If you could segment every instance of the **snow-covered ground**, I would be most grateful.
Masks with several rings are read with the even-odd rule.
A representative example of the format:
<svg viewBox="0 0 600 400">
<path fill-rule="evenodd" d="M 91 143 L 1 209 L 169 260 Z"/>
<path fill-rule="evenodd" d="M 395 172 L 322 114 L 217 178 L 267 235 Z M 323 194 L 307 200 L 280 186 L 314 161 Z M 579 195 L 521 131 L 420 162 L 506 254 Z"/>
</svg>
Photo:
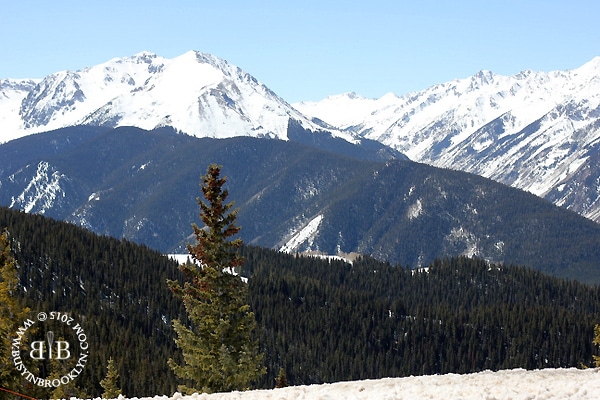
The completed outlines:
<svg viewBox="0 0 600 400">
<path fill-rule="evenodd" d="M 455 374 L 357 381 L 317 385 L 288 387 L 281 389 L 211 394 L 196 394 L 189 396 L 175 395 L 171 397 L 159 396 L 146 399 L 163 400 L 265 400 L 339 399 L 416 400 L 420 399 L 445 400 L 462 399 L 501 400 L 529 400 L 600 399 L 600 369 L 570 369 L 547 369 L 532 371 L 517 369 L 494 372 L 488 371 L 478 373 L 461 375 Z"/>
</svg>

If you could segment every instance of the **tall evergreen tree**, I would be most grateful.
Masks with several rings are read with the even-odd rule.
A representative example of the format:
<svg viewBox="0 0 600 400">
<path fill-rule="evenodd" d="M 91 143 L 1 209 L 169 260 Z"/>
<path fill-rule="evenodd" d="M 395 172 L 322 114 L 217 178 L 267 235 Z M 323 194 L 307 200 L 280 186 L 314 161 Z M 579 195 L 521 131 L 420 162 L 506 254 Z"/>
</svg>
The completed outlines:
<svg viewBox="0 0 600 400">
<path fill-rule="evenodd" d="M 168 363 L 177 376 L 190 382 L 193 386 L 180 385 L 178 390 L 188 394 L 199 391 L 206 392 L 220 392 L 249 389 L 251 384 L 266 372 L 263 362 L 263 355 L 258 353 L 258 340 L 252 336 L 257 326 L 254 314 L 247 302 L 248 287 L 236 273 L 234 269 L 242 265 L 243 259 L 236 250 L 242 245 L 241 239 L 228 240 L 241 229 L 235 225 L 237 209 L 232 210 L 233 202 L 227 203 L 228 191 L 223 188 L 227 178 L 220 177 L 221 166 L 211 164 L 201 182 L 201 188 L 205 201 L 198 197 L 200 215 L 205 227 L 200 229 L 196 224 L 192 224 L 196 240 L 196 245 L 188 245 L 188 250 L 194 262 L 180 266 L 186 277 L 183 287 L 176 281 L 167 281 L 173 293 L 182 299 L 186 309 L 189 325 L 184 325 L 179 319 L 172 322 L 177 335 L 176 344 L 182 351 L 184 364 L 180 364 L 170 358 Z"/>
<path fill-rule="evenodd" d="M 17 295 L 18 285 L 18 278 L 16 262 L 12 253 L 10 243 L 8 230 L 4 230 L 0 235 L 0 386 L 9 389 L 15 389 L 20 380 L 20 374 L 15 367 L 11 355 L 11 340 L 15 337 L 18 327 L 26 320 L 30 310 L 27 308 L 23 307 Z M 0 391 L 0 400 L 9 395 L 5 392 Z"/>
</svg>

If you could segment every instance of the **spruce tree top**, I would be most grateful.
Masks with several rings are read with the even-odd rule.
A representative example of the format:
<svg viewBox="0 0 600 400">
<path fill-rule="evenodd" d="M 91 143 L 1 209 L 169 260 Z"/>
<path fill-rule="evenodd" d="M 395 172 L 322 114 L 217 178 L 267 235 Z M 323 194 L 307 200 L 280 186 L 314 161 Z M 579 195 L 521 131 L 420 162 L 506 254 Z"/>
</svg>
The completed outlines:
<svg viewBox="0 0 600 400">
<path fill-rule="evenodd" d="M 201 187 L 206 203 L 202 198 L 197 199 L 201 210 L 200 216 L 206 227 L 200 229 L 196 224 L 192 224 L 197 241 L 196 245 L 187 245 L 189 252 L 195 260 L 199 261 L 202 266 L 214 268 L 220 271 L 227 268 L 233 269 L 242 265 L 243 259 L 237 254 L 236 249 L 240 247 L 242 243 L 241 239 L 228 241 L 229 237 L 238 233 L 240 229 L 235 223 L 238 209 L 231 210 L 234 202 L 226 203 L 228 191 L 223 188 L 227 177 L 220 177 L 221 166 L 212 163 L 208 168 L 206 175 L 202 176 Z"/>
</svg>

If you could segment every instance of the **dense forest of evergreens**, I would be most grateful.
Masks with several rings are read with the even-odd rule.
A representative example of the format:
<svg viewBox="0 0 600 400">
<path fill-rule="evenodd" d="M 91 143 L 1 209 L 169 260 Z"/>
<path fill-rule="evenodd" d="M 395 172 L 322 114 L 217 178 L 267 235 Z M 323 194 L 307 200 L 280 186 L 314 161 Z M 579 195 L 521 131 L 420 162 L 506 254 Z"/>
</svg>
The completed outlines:
<svg viewBox="0 0 600 400">
<path fill-rule="evenodd" d="M 174 299 L 166 284 L 166 280 L 180 277 L 176 263 L 152 249 L 129 242 L 97 235 L 72 225 L 43 217 L 0 208 L 0 227 L 7 227 L 13 242 L 12 247 L 19 266 L 19 273 L 27 306 L 31 308 L 33 317 L 39 312 L 58 311 L 68 313 L 85 327 L 90 349 L 90 356 L 82 374 L 75 382 L 91 396 L 98 396 L 103 392 L 98 382 L 105 377 L 108 360 L 112 356 L 120 374 L 124 393 L 133 396 L 173 393 L 177 385 L 166 361 L 175 352 L 171 320 L 179 316 L 185 317 L 182 304 Z"/>
<path fill-rule="evenodd" d="M 361 259 L 350 265 L 340 261 L 325 262 L 316 258 L 294 257 L 254 248 L 246 256 L 253 270 L 250 286 L 252 306 L 256 311 L 264 346 L 269 358 L 269 376 L 265 385 L 274 379 L 279 367 L 284 367 L 289 382 L 296 384 L 425 374 L 464 373 L 489 369 L 562 367 L 591 365 L 593 326 L 600 317 L 600 293 L 597 288 L 554 278 L 520 267 L 490 265 L 482 260 L 461 257 L 434 261 L 426 270 L 415 271 L 393 266 L 370 259 Z"/>
<path fill-rule="evenodd" d="M 256 314 L 261 349 L 265 354 L 267 374 L 256 386 L 274 388 L 276 375 L 283 367 L 290 385 L 390 376 L 479 371 L 484 369 L 564 367 L 590 365 L 596 350 L 592 347 L 593 325 L 600 321 L 600 292 L 598 287 L 555 278 L 522 267 L 491 265 L 481 260 L 461 257 L 435 260 L 427 269 L 416 271 L 366 258 L 357 259 L 353 264 L 285 254 L 257 247 L 244 247 L 241 252 L 246 259 L 242 273 L 249 277 L 249 301 Z M 63 311 L 70 314 L 84 325 L 90 346 L 90 358 L 83 374 L 74 382 L 92 397 L 103 393 L 99 383 L 105 377 L 108 358 L 114 358 L 124 395 L 131 397 L 173 393 L 179 383 L 165 361 L 176 352 L 171 319 L 186 317 L 182 305 L 167 289 L 166 279 L 181 279 L 176 264 L 156 251 L 129 242 L 96 235 L 75 226 L 43 217 L 0 208 L 0 227 L 7 227 L 10 234 L 26 303 L 35 312 Z"/>
</svg>

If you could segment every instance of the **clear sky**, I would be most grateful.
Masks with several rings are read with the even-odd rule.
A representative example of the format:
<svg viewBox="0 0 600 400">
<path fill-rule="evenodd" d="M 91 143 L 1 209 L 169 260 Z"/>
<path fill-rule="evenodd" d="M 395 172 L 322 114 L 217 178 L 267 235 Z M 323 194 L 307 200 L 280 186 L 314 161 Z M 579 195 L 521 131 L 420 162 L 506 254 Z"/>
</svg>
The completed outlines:
<svg viewBox="0 0 600 400">
<path fill-rule="evenodd" d="M 169 58 L 194 50 L 210 53 L 244 69 L 289 102 L 322 99 L 330 95 L 353 91 L 365 97 L 378 98 L 389 92 L 401 95 L 457 78 L 465 78 L 483 69 L 509 76 L 525 69 L 546 71 L 577 68 L 600 54 L 600 0 L 531 1 L 527 0 L 478 1 L 456 0 L 425 0 L 303 1 L 251 0 L 206 1 L 198 0 L 173 1 L 133 0 L 72 1 L 60 0 L 0 0 L 0 78 L 39 78 L 63 70 L 76 70 L 101 63 L 116 57 L 130 56 L 144 50 Z"/>
</svg>

